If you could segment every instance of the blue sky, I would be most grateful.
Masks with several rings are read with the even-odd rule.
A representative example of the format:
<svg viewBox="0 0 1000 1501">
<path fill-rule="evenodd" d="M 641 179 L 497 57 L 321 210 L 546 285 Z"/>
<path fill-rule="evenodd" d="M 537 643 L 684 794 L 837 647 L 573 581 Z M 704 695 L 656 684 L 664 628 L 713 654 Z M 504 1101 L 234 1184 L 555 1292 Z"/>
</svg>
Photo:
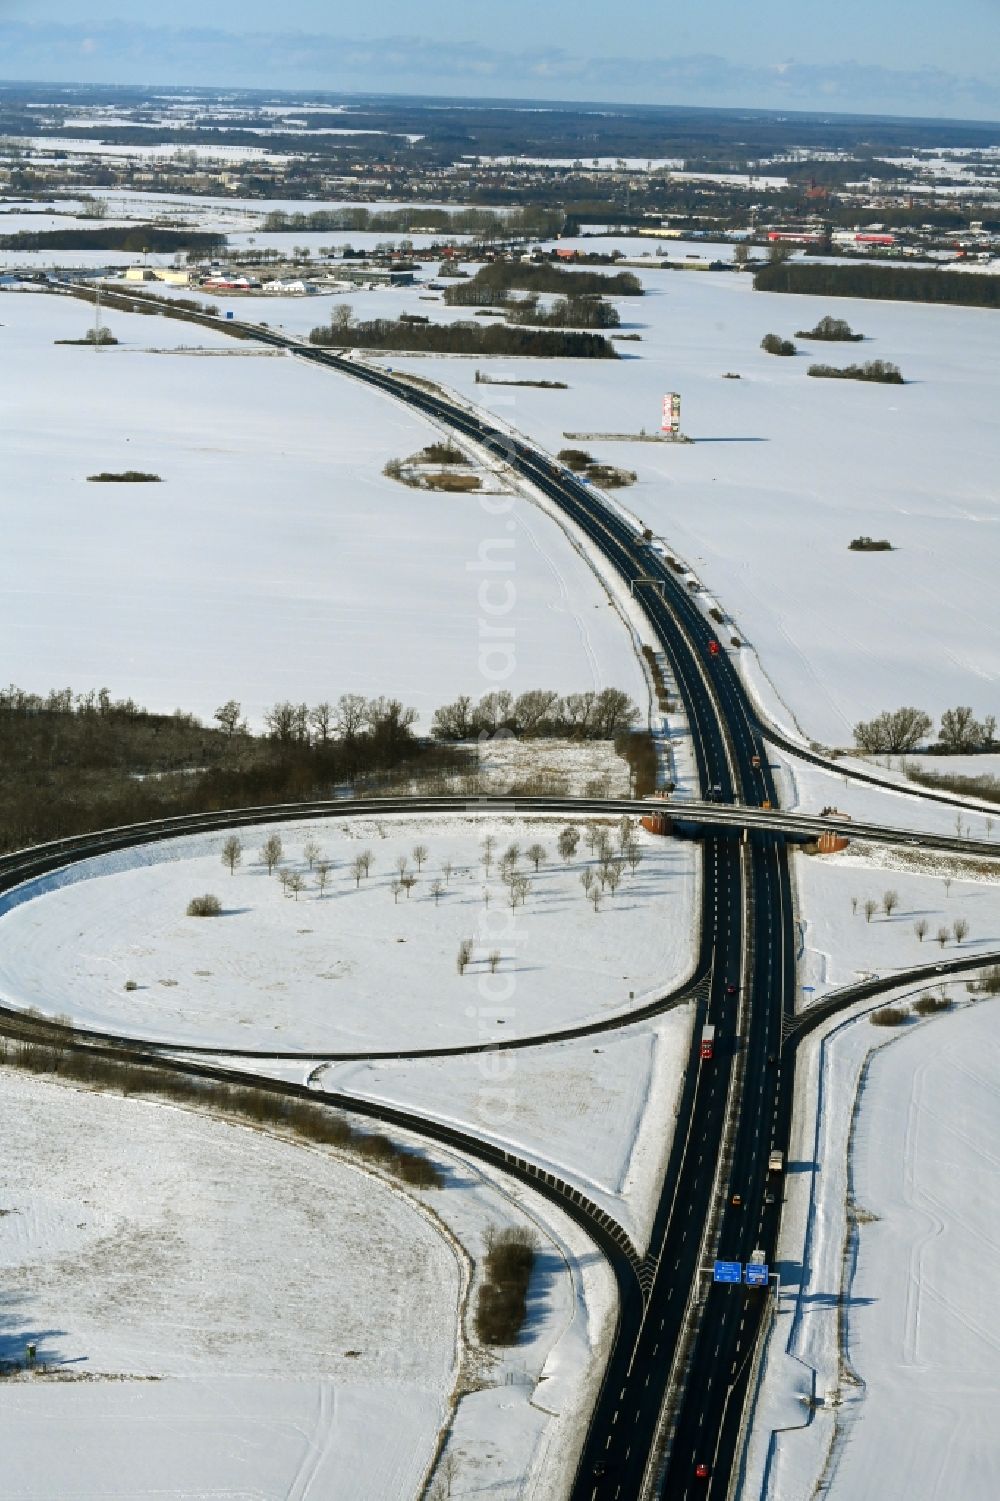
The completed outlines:
<svg viewBox="0 0 1000 1501">
<path fill-rule="evenodd" d="M 713 0 L 631 0 L 612 6 L 605 0 L 505 1 L 493 7 L 425 0 L 418 6 L 387 0 L 334 8 L 325 0 L 242 0 L 234 6 L 206 6 L 203 0 L 173 0 L 169 7 L 141 9 L 131 0 L 0 0 L 0 77 L 46 80 L 209 84 L 367 91 L 460 93 L 469 95 L 797 108 L 1000 118 L 1000 0 L 839 0 L 836 5 L 818 0 Z"/>
</svg>

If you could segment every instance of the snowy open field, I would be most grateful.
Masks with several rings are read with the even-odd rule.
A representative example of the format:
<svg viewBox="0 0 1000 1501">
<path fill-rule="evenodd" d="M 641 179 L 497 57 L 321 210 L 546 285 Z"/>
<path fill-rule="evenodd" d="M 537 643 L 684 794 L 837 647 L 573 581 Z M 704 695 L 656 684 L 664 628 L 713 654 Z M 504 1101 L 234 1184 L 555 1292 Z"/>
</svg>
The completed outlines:
<svg viewBox="0 0 1000 1501">
<path fill-rule="evenodd" d="M 140 1497 L 302 1498 L 315 1486 L 332 1501 L 410 1501 L 430 1460 L 456 1374 L 456 1325 L 465 1272 L 452 1244 L 414 1203 L 343 1160 L 160 1103 L 123 1101 L 3 1070 L 0 1109 L 5 1146 L 0 1241 L 6 1308 L 0 1346 L 4 1359 L 23 1361 L 26 1340 L 37 1342 L 38 1359 L 64 1379 L 6 1382 L 0 1418 L 5 1464 L 4 1494 L 12 1501 L 134 1501 Z"/>
<path fill-rule="evenodd" d="M 830 989 L 857 981 L 863 974 L 874 973 L 887 977 L 900 970 L 951 959 L 959 954 L 1000 951 L 1000 861 L 969 862 L 958 867 L 949 856 L 873 845 L 851 845 L 845 852 L 828 856 L 794 855 L 793 865 L 800 915 L 799 984 L 812 987 L 804 996 L 805 1003 L 819 999 Z M 886 891 L 895 893 L 898 903 L 888 917 L 882 907 Z M 968 932 L 959 944 L 953 932 L 955 921 L 968 923 Z M 869 920 L 864 909 L 870 900 L 877 905 Z M 937 937 L 943 928 L 949 933 L 944 944 Z M 922 940 L 915 928 L 917 924 L 926 925 Z"/>
<path fill-rule="evenodd" d="M 642 270 L 647 297 L 619 302 L 624 328 L 642 332 L 641 344 L 619 344 L 622 362 L 492 361 L 489 373 L 565 379 L 567 392 L 475 387 L 473 362 L 451 359 L 404 361 L 491 408 L 554 450 L 564 445 L 566 432 L 656 431 L 663 391 L 682 392 L 682 429 L 696 440 L 693 447 L 587 443 L 599 458 L 628 464 L 640 474 L 627 503 L 676 548 L 729 610 L 806 733 L 828 743 L 850 745 L 855 721 L 911 701 L 935 715 L 957 703 L 971 703 L 980 716 L 995 709 L 1000 670 L 993 647 L 1000 625 L 1000 596 L 991 584 L 1000 558 L 1000 505 L 995 486 L 995 404 L 1000 362 L 996 319 L 984 310 L 754 293 L 749 276 Z M 791 335 L 831 312 L 869 337 L 860 347 L 801 343 L 798 359 L 777 359 L 758 349 L 765 332 Z M 908 383 L 898 387 L 809 379 L 805 367 L 815 359 L 838 363 L 879 357 L 899 364 Z M 893 553 L 849 553 L 848 541 L 862 533 L 891 540 Z"/>
<path fill-rule="evenodd" d="M 790 1159 L 801 1168 L 787 1178 L 779 1264 L 787 1298 L 770 1344 L 743 1491 L 770 1501 L 812 1501 L 818 1482 L 834 1501 L 904 1493 L 915 1501 L 992 1501 L 1000 1484 L 995 1433 L 996 1358 L 999 1339 L 994 1264 L 998 1161 L 992 1149 L 1000 1123 L 996 1077 L 1000 1016 L 995 1001 L 986 1001 L 886 1035 L 863 1017 L 838 1024 L 808 1046 L 800 1095 L 802 1111 Z M 850 1255 L 844 1261 L 847 1201 L 857 1213 L 850 1223 Z M 853 1127 L 849 1105 L 862 1087 Z M 815 1098 L 821 1101 L 815 1127 L 812 1121 Z M 950 987 L 960 1001 L 965 986 Z"/>
<path fill-rule="evenodd" d="M 439 1152 L 445 1187 L 406 1195 L 340 1156 L 159 1102 L 121 1100 L 3 1069 L 0 1079 L 0 1120 L 5 1142 L 5 1179 L 0 1194 L 0 1254 L 8 1300 L 0 1359 L 22 1364 L 29 1339 L 48 1374 L 7 1380 L 0 1426 L 5 1455 L 5 1495 L 16 1501 L 135 1501 L 138 1497 L 302 1501 L 316 1490 L 331 1501 L 409 1501 L 418 1493 L 443 1424 L 461 1483 L 508 1501 L 527 1494 L 561 1494 L 566 1487 L 609 1333 L 614 1298 L 611 1274 L 576 1225 L 529 1189 L 513 1194 L 501 1177 Z M 513 1348 L 486 1351 L 475 1343 L 468 1300 L 491 1228 L 528 1228 L 539 1246 L 526 1326 Z"/>
<path fill-rule="evenodd" d="M 282 357 L 213 358 L 141 351 L 187 344 L 234 349 L 224 335 L 159 318 L 116 313 L 106 319 L 123 346 L 102 352 L 53 346 L 55 338 L 82 337 L 93 318 L 86 305 L 60 298 L 9 294 L 0 298 L 0 408 L 6 433 L 5 491 L 0 506 L 5 542 L 0 564 L 0 624 L 7 677 L 37 691 L 59 684 L 100 685 L 168 713 L 179 705 L 208 717 L 230 695 L 240 699 L 254 722 L 277 699 L 316 701 L 347 691 L 393 695 L 418 708 L 426 725 L 435 706 L 467 691 L 475 696 L 500 682 L 513 690 L 544 685 L 570 692 L 614 683 L 645 703 L 644 681 L 629 639 L 590 570 L 547 517 L 521 498 L 450 496 L 407 489 L 382 475 L 386 460 L 411 454 L 438 435 L 395 402 Z M 481 547 L 492 543 L 514 567 L 503 574 L 515 586 L 502 662 L 483 631 Z M 165 483 L 142 487 L 86 484 L 87 474 L 127 467 L 159 472 Z"/>
<path fill-rule="evenodd" d="M 151 1039 L 240 1049 L 313 1052 L 412 1049 L 467 1045 L 497 1036 L 526 1036 L 615 1015 L 673 988 L 691 971 L 697 943 L 696 846 L 641 834 L 642 863 L 595 912 L 578 879 L 585 865 L 597 866 L 584 841 L 568 866 L 555 851 L 560 822 L 408 820 L 376 824 L 358 819 L 242 830 L 245 862 L 232 876 L 220 861 L 223 834 L 171 841 L 84 862 L 19 888 L 0 901 L 0 992 L 8 1002 Z M 481 861 L 481 840 L 488 831 L 496 837 L 495 861 L 515 841 L 522 850 L 519 868 L 532 882 L 525 901 L 512 911 L 495 863 L 488 882 Z M 266 836 L 277 832 L 286 848 L 285 868 L 303 873 L 307 888 L 299 898 L 286 897 L 257 855 Z M 313 838 L 332 866 L 329 889 L 321 895 L 303 854 Z M 411 894 L 393 894 L 399 858 L 417 876 L 413 849 L 422 844 L 430 851 Z M 186 917 L 188 900 L 206 891 L 218 893 L 225 913 L 216 919 Z M 374 855 L 371 875 L 357 886 L 351 863 L 366 848 Z M 467 973 L 459 975 L 455 955 L 466 938 L 475 943 Z M 524 852 L 537 840 L 548 852 L 537 875 Z M 499 954 L 494 974 L 488 956 Z"/>
</svg>

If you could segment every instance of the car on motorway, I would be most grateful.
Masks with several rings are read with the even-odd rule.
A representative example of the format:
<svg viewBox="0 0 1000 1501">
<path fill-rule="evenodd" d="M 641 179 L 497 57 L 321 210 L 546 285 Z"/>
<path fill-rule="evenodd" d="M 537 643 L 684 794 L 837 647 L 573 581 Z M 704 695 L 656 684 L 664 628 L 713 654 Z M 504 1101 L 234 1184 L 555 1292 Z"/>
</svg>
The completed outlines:
<svg viewBox="0 0 1000 1501">
<path fill-rule="evenodd" d="M 738 994 L 738 986 L 732 982 L 727 982 L 725 986 L 725 993 L 730 996 Z"/>
<path fill-rule="evenodd" d="M 731 1198 L 731 1204 L 735 1207 L 742 1207 L 742 1196 L 738 1193 L 734 1193 Z"/>
<path fill-rule="evenodd" d="M 706 1479 L 710 1478 L 711 1471 L 709 1465 L 704 1462 L 698 1462 L 695 1467 L 695 1477 L 699 1479 Z"/>
<path fill-rule="evenodd" d="M 720 652 L 720 644 L 717 639 L 711 638 L 708 643 L 708 650 L 710 655 L 714 656 L 718 656 Z"/>
</svg>

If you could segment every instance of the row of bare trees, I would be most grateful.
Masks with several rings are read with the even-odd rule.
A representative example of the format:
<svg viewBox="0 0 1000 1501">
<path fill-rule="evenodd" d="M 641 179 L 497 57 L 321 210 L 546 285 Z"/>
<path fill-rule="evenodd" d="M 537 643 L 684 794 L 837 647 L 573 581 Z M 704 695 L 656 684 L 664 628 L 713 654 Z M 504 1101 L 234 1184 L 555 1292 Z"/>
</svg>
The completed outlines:
<svg viewBox="0 0 1000 1501">
<path fill-rule="evenodd" d="M 516 696 L 505 690 L 494 690 L 475 702 L 465 695 L 438 709 L 433 716 L 431 732 L 436 739 L 458 741 L 470 739 L 480 734 L 506 731 L 518 737 L 559 736 L 582 739 L 613 739 L 633 728 L 639 719 L 639 711 L 624 691 L 609 687 L 561 696 L 553 690 L 531 689 Z"/>
<path fill-rule="evenodd" d="M 892 711 L 884 711 L 871 720 L 857 722 L 853 731 L 857 748 L 868 754 L 900 754 L 914 751 L 929 735 L 933 727 L 932 718 L 922 710 L 908 706 Z M 960 706 L 943 712 L 937 738 L 939 749 L 950 754 L 974 753 L 996 745 L 997 716 L 990 714 L 981 721 L 976 718 L 970 706 Z"/>
</svg>

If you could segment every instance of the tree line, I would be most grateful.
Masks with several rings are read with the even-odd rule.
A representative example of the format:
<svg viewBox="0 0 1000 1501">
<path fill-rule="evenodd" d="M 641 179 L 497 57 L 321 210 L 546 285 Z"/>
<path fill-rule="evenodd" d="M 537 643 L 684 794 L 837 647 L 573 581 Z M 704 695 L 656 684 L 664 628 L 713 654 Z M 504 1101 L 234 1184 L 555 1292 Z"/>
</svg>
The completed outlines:
<svg viewBox="0 0 1000 1501">
<path fill-rule="evenodd" d="M 0 236 L 0 249 L 8 251 L 63 250 L 116 250 L 137 253 L 146 252 L 169 253 L 184 250 L 205 254 L 222 249 L 227 244 L 225 234 L 165 229 L 150 225 L 25 232 Z"/>
<path fill-rule="evenodd" d="M 528 262 L 503 260 L 492 263 L 479 269 L 473 278 L 458 281 L 444 292 L 444 301 L 450 305 L 467 306 L 501 306 L 506 300 L 506 294 L 513 290 L 561 294 L 571 298 L 587 295 L 624 296 L 642 296 L 643 288 L 640 279 L 631 272 L 606 273 L 571 270 L 550 262 Z"/>
<path fill-rule="evenodd" d="M 509 238 L 529 235 L 547 239 L 561 230 L 564 216 L 561 212 L 538 207 L 529 207 L 507 212 L 486 209 L 469 208 L 452 211 L 418 206 L 393 210 L 376 210 L 360 207 L 317 210 L 309 213 L 273 211 L 266 215 L 262 228 L 264 233 L 349 231 L 383 233 L 387 234 L 426 231 L 496 238 Z"/>
<path fill-rule="evenodd" d="M 210 727 L 190 713 L 152 714 L 131 698 L 114 699 L 106 688 L 78 694 L 67 688 L 36 695 L 12 685 L 0 693 L 0 849 L 7 850 L 118 824 L 239 807 L 327 798 L 344 785 L 358 792 L 413 782 L 447 791 L 455 777 L 474 779 L 479 765 L 475 750 L 457 741 L 503 730 L 520 735 L 568 734 L 580 739 L 623 736 L 622 754 L 639 757 L 641 736 L 629 734 L 639 714 L 626 695 L 615 689 L 566 696 L 535 690 L 516 697 L 499 691 L 476 704 L 463 699 L 435 714 L 432 735 L 424 738 L 415 733 L 416 711 L 393 697 L 348 694 L 312 705 L 281 700 L 266 711 L 261 733 L 249 730 L 240 702 L 231 698 L 216 710 Z"/>
<path fill-rule="evenodd" d="M 862 262 L 850 265 L 804 264 L 794 260 L 765 265 L 754 275 L 754 288 L 761 291 L 963 305 L 1000 308 L 1000 276 L 984 274 L 962 274 L 943 268 L 907 268 L 876 265 Z"/>
<path fill-rule="evenodd" d="M 926 739 L 934 726 L 931 717 L 922 710 L 908 706 L 892 711 L 883 711 L 870 721 L 858 721 L 853 730 L 856 747 L 867 754 L 898 754 L 912 752 Z M 990 714 L 981 721 L 976 719 L 971 706 L 960 706 L 942 713 L 935 750 L 943 754 L 969 754 L 996 748 L 997 716 Z"/>
<path fill-rule="evenodd" d="M 446 741 L 465 741 L 483 734 L 508 733 L 520 738 L 557 737 L 592 740 L 615 739 L 631 730 L 639 720 L 639 711 L 626 693 L 614 688 L 569 694 L 564 697 L 551 690 L 529 690 L 516 696 L 505 690 L 493 690 L 476 702 L 464 695 L 436 710 L 432 720 L 431 733 L 434 738 Z"/>
<path fill-rule="evenodd" d="M 488 356 L 523 356 L 595 359 L 618 359 L 614 346 L 600 334 L 575 330 L 535 329 L 494 323 L 487 326 L 465 321 L 448 324 L 411 322 L 404 320 L 377 319 L 354 323 L 346 304 L 335 310 L 348 316 L 335 317 L 329 325 L 312 329 L 309 342 L 320 347 L 356 348 L 423 353 L 455 353 Z"/>
</svg>

